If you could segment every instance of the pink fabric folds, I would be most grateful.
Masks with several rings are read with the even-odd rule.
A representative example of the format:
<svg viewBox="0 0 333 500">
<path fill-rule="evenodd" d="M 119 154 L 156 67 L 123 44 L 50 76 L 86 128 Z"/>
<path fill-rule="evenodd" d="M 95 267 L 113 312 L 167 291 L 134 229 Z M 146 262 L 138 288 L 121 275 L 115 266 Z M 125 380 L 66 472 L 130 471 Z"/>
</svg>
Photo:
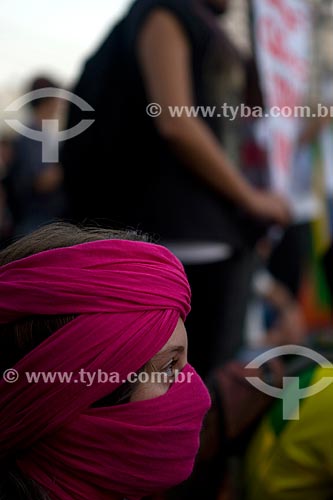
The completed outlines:
<svg viewBox="0 0 333 500">
<path fill-rule="evenodd" d="M 190 308 L 190 290 L 182 265 L 166 248 L 153 244 L 120 240 L 107 240 L 43 252 L 9 264 L 0 268 L 0 323 L 7 323 L 27 316 L 38 315 L 79 314 L 77 318 L 64 326 L 21 360 L 15 367 L 21 377 L 13 385 L 0 380 L 0 461 L 13 456 L 22 470 L 47 488 L 52 500 L 108 500 L 113 491 L 132 500 L 168 487 L 184 479 L 190 473 L 198 446 L 199 433 L 203 417 L 209 406 L 209 396 L 200 378 L 188 364 L 183 371 L 192 375 L 191 382 L 175 382 L 163 397 L 105 408 L 91 408 L 91 404 L 115 390 L 130 372 L 135 372 L 163 347 L 175 329 L 179 317 L 185 320 Z M 96 383 L 89 386 L 76 380 L 80 369 L 93 373 L 99 370 L 108 373 L 118 372 L 120 382 Z M 58 377 L 52 382 L 29 383 L 25 374 L 33 372 L 73 373 L 72 381 L 64 383 Z"/>
<path fill-rule="evenodd" d="M 176 310 L 183 319 L 189 311 L 190 297 L 189 287 L 182 265 L 172 253 L 163 247 L 149 243 L 119 240 L 109 240 L 81 244 L 71 247 L 46 251 L 9 264 L 0 268 L 0 323 L 7 323 L 23 316 L 38 314 L 111 313 L 146 312 L 150 310 Z"/>
<path fill-rule="evenodd" d="M 109 500 L 113 492 L 119 493 L 128 500 L 136 500 L 165 490 L 183 481 L 190 475 L 199 446 L 199 435 L 203 418 L 209 407 L 210 401 L 207 390 L 191 365 L 186 365 L 181 374 L 192 378 L 174 383 L 164 395 L 154 399 L 139 401 L 107 408 L 92 408 L 84 410 L 75 419 L 65 425 L 57 432 L 37 443 L 30 452 L 18 460 L 19 467 L 50 491 L 52 500 Z"/>
</svg>

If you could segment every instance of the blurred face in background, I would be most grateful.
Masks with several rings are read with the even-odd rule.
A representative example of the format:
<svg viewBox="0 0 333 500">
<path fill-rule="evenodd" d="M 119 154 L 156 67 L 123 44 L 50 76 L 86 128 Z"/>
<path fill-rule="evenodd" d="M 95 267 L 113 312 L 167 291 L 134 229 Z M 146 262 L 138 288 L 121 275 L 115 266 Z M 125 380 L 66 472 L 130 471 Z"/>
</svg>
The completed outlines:
<svg viewBox="0 0 333 500">
<path fill-rule="evenodd" d="M 219 14 L 224 14 L 228 9 L 229 4 L 229 0 L 206 0 L 207 5 L 212 9 L 214 13 Z"/>
<path fill-rule="evenodd" d="M 51 119 L 57 120 L 60 116 L 61 106 L 61 99 L 54 97 L 50 98 L 46 98 L 36 101 L 37 105 L 33 109 L 34 114 L 36 119 L 39 121 Z"/>
</svg>

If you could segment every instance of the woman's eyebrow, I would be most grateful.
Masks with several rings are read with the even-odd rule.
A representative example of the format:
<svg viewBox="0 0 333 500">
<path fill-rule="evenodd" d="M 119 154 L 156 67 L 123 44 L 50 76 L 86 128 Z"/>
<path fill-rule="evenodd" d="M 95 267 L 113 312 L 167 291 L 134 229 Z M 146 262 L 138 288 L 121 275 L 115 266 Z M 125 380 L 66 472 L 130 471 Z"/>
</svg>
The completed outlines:
<svg viewBox="0 0 333 500">
<path fill-rule="evenodd" d="M 165 357 L 165 356 L 176 352 L 180 353 L 184 351 L 184 346 L 169 346 L 169 347 L 159 353 L 155 355 L 153 359 L 158 359 L 161 357 Z"/>
</svg>

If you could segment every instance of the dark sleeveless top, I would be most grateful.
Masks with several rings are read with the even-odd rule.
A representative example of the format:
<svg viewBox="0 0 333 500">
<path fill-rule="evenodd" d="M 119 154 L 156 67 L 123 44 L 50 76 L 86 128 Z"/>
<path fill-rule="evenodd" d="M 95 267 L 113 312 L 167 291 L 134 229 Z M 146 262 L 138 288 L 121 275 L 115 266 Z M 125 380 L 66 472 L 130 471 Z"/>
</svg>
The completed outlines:
<svg viewBox="0 0 333 500">
<path fill-rule="evenodd" d="M 137 56 L 137 37 L 146 18 L 154 9 L 162 7 L 176 16 L 189 40 L 195 105 L 205 106 L 213 104 L 206 76 L 218 71 L 218 64 L 209 64 L 210 58 L 219 43 L 222 57 L 226 56 L 215 16 L 204 5 L 203 0 L 137 0 L 124 18 L 118 23 L 98 50 L 87 62 L 74 92 L 95 108 L 95 124 L 81 135 L 66 142 L 63 157 L 65 172 L 65 181 L 71 204 L 71 217 L 76 220 L 95 220 L 113 227 L 128 226 L 157 235 L 163 240 L 186 241 L 215 241 L 229 243 L 236 249 L 245 245 L 246 233 L 238 209 L 193 174 L 189 168 L 184 166 L 157 131 L 154 122 L 146 113 L 147 98 Z M 71 105 L 68 126 L 73 126 L 83 118 L 82 113 L 75 105 Z M 221 139 L 221 119 L 205 118 L 206 122 L 216 136 Z M 225 52 L 229 51 L 229 60 L 231 48 L 226 43 Z"/>
</svg>

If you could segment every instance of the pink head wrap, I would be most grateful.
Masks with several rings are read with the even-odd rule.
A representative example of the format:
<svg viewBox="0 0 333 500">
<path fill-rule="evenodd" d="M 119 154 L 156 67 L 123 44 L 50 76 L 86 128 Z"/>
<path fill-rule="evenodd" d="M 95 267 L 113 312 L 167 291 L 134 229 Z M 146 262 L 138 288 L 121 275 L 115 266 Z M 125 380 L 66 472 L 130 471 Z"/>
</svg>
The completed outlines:
<svg viewBox="0 0 333 500">
<path fill-rule="evenodd" d="M 0 267 L 0 323 L 7 323 L 27 316 L 40 315 L 79 314 L 77 318 L 60 329 L 17 363 L 15 367 L 21 378 L 13 385 L 0 380 L 0 461 L 13 456 L 21 469 L 47 489 L 52 500 L 108 500 L 112 491 L 134 500 L 169 487 L 183 480 L 190 474 L 198 447 L 200 426 L 211 401 L 206 389 L 192 367 L 185 365 L 184 374 L 192 374 L 191 383 L 177 380 L 162 397 L 101 408 L 91 407 L 92 403 L 112 392 L 124 381 L 129 373 L 137 371 L 163 347 L 172 334 L 180 316 L 184 321 L 190 309 L 190 290 L 182 265 L 166 248 L 148 243 L 118 240 L 106 240 L 46 251 Z M 53 382 L 29 383 L 25 374 L 30 372 L 77 373 L 82 369 L 91 372 L 119 373 L 119 382 L 84 385 L 74 377 L 66 384 L 56 377 Z"/>
</svg>

